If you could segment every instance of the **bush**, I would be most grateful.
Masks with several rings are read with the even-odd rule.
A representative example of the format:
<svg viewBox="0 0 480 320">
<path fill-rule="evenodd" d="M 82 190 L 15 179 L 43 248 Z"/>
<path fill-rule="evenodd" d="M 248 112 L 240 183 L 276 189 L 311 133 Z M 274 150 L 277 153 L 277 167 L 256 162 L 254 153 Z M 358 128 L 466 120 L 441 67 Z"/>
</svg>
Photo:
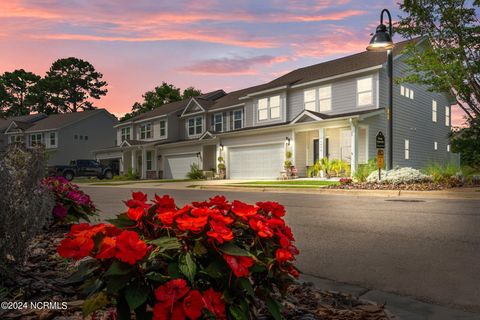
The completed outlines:
<svg viewBox="0 0 480 320">
<path fill-rule="evenodd" d="M 370 174 L 375 171 L 378 171 L 377 163 L 376 162 L 376 158 L 372 159 L 371 159 L 366 163 L 368 164 L 359 164 L 357 169 L 353 176 L 356 181 L 361 182 L 365 182 Z"/>
<path fill-rule="evenodd" d="M 345 177 L 343 179 L 342 177 L 339 181 L 341 185 L 349 185 L 353 183 L 351 182 L 353 182 L 351 178 Z"/>
<path fill-rule="evenodd" d="M 52 191 L 55 197 L 56 204 L 52 211 L 52 216 L 56 222 L 64 222 L 68 223 L 77 222 L 82 219 L 90 222 L 90 217 L 97 216 L 97 210 L 90 197 L 81 190 L 78 185 L 72 183 L 62 177 L 50 177 L 43 180 L 41 182 Z"/>
<path fill-rule="evenodd" d="M 76 279 L 90 296 L 85 302 L 83 308 L 85 315 L 103 307 L 112 302 L 116 303 L 119 319 L 129 319 L 131 311 L 135 311 L 138 320 L 148 318 L 153 308 L 153 319 L 212 319 L 234 318 L 239 319 L 258 318 L 259 301 L 263 301 L 273 315 L 278 319 L 279 305 L 273 292 L 283 292 L 299 273 L 292 263 L 298 251 L 293 244 L 294 238 L 290 229 L 283 220 L 285 208 L 274 202 L 259 202 L 255 206 L 236 201 L 230 203 L 222 196 L 217 196 L 205 202 L 196 202 L 178 209 L 173 199 L 168 196 L 160 197 L 156 195 L 153 204 L 148 204 L 146 194 L 134 191 L 132 199 L 125 202 L 129 210 L 110 222 L 114 225 L 102 224 L 93 225 L 83 224 L 74 225 L 56 250 L 61 256 L 78 260 L 83 259 L 72 279 Z"/>
<path fill-rule="evenodd" d="M 441 183 L 449 183 L 452 178 L 462 173 L 462 171 L 460 167 L 452 163 L 443 164 L 435 163 L 431 163 L 425 167 L 422 171 L 427 175 L 431 177 L 434 182 Z"/>
<path fill-rule="evenodd" d="M 14 144 L 9 146 L 5 152 L 0 155 L 0 271 L 2 275 L 0 283 L 5 279 L 7 265 L 16 265 L 22 263 L 25 257 L 28 242 L 49 223 L 54 202 L 52 193 L 40 183 L 44 175 L 45 161 L 45 153 L 43 148 L 27 149 L 21 145 Z"/>
<path fill-rule="evenodd" d="M 187 174 L 186 176 L 188 179 L 195 180 L 199 180 L 204 178 L 203 172 L 202 171 L 196 163 L 194 163 L 190 165 L 190 170 Z"/>
<path fill-rule="evenodd" d="M 419 170 L 408 167 L 398 168 L 382 172 L 380 183 L 395 184 L 403 184 L 422 183 L 431 181 L 430 177 L 420 172 Z M 367 177 L 366 182 L 371 183 L 378 183 L 378 172 L 373 172 Z"/>
</svg>

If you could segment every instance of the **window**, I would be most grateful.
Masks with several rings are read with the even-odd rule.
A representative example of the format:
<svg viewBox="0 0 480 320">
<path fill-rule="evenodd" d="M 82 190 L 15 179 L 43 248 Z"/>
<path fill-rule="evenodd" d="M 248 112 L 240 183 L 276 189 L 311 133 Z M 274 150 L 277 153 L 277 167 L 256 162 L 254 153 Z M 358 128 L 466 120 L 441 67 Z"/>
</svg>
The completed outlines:
<svg viewBox="0 0 480 320">
<path fill-rule="evenodd" d="M 434 141 L 434 150 L 438 150 L 438 142 L 436 141 Z"/>
<path fill-rule="evenodd" d="M 42 144 L 42 134 L 32 134 L 30 137 L 30 146 L 37 146 Z"/>
<path fill-rule="evenodd" d="M 436 100 L 432 100 L 432 120 L 433 122 L 437 122 L 437 102 Z"/>
<path fill-rule="evenodd" d="M 367 78 L 359 79 L 357 81 L 357 105 L 359 106 L 363 106 L 372 105 L 373 103 L 373 80 L 372 76 Z"/>
<path fill-rule="evenodd" d="M 78 139 L 78 135 L 74 135 L 74 139 L 77 140 Z"/>
<path fill-rule="evenodd" d="M 258 102 L 258 119 L 259 121 L 271 119 L 275 119 L 280 118 L 280 96 L 272 96 L 274 97 L 259 99 Z"/>
<path fill-rule="evenodd" d="M 152 169 L 153 160 L 152 162 L 153 157 L 153 152 L 151 151 L 147 151 L 146 154 L 146 170 L 148 171 L 152 170 Z"/>
<path fill-rule="evenodd" d="M 48 135 L 48 147 L 56 147 L 57 145 L 57 136 L 56 132 L 50 132 Z"/>
<path fill-rule="evenodd" d="M 311 89 L 313 90 L 305 90 L 304 93 L 304 109 L 307 110 L 316 111 L 316 89 Z"/>
<path fill-rule="evenodd" d="M 320 112 L 326 111 L 330 111 L 331 109 L 331 85 L 330 85 L 319 88 L 319 108 Z"/>
<path fill-rule="evenodd" d="M 160 133 L 160 138 L 166 138 L 167 135 L 166 122 L 165 120 L 161 120 L 159 123 Z"/>
<path fill-rule="evenodd" d="M 411 99 L 413 100 L 414 98 L 414 92 L 413 90 L 406 87 L 402 85 L 400 87 L 400 93 L 401 95 Z"/>
<path fill-rule="evenodd" d="M 152 127 L 151 123 L 149 123 L 141 125 L 140 130 L 140 137 L 142 140 L 145 139 L 150 139 L 153 137 L 152 132 Z"/>
<path fill-rule="evenodd" d="M 80 140 L 83 140 L 83 135 L 80 135 Z"/>
<path fill-rule="evenodd" d="M 121 129 L 121 140 L 122 142 L 126 140 L 130 140 L 131 139 L 130 132 L 130 127 L 125 127 Z"/>
<path fill-rule="evenodd" d="M 446 126 L 450 126 L 450 109 L 447 105 L 445 108 L 445 124 Z"/>
<path fill-rule="evenodd" d="M 405 139 L 405 159 L 407 159 L 408 161 L 409 157 L 409 150 L 410 152 L 409 145 L 409 140 L 407 139 Z"/>
<path fill-rule="evenodd" d="M 214 130 L 216 132 L 222 132 L 223 130 L 223 114 L 221 113 L 216 113 L 213 118 Z"/>
<path fill-rule="evenodd" d="M 85 140 L 88 140 L 88 136 L 85 136 Z"/>
<path fill-rule="evenodd" d="M 450 152 L 450 144 L 447 144 L 447 152 Z"/>
<path fill-rule="evenodd" d="M 239 129 L 243 127 L 243 110 L 235 110 L 233 113 L 233 129 Z"/>
<path fill-rule="evenodd" d="M 22 143 L 23 141 L 23 136 L 17 135 L 13 135 L 11 136 L 10 137 L 10 143 Z"/>
<path fill-rule="evenodd" d="M 194 136 L 199 135 L 202 133 L 203 129 L 203 117 L 201 116 L 197 116 L 199 117 L 196 117 L 188 119 L 188 135 L 190 136 Z"/>
</svg>

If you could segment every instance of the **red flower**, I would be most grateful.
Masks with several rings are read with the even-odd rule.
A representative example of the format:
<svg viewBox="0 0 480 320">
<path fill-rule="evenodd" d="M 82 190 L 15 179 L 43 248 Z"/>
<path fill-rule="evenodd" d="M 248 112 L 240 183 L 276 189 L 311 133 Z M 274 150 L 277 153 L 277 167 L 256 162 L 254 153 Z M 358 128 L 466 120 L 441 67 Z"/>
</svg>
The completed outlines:
<svg viewBox="0 0 480 320">
<path fill-rule="evenodd" d="M 176 302 L 173 306 L 167 306 L 161 303 L 158 303 L 154 306 L 153 311 L 153 320 L 185 320 L 185 313 L 184 313 L 182 304 L 180 302 Z"/>
<path fill-rule="evenodd" d="M 298 278 L 300 274 L 299 272 L 294 266 L 290 265 L 289 265 L 287 269 L 287 272 L 291 275 L 296 278 Z"/>
<path fill-rule="evenodd" d="M 209 199 L 209 205 L 210 207 L 214 207 L 220 210 L 225 212 L 230 210 L 230 205 L 224 196 L 223 196 L 218 195 L 214 197 Z"/>
<path fill-rule="evenodd" d="M 193 208 L 191 211 L 191 215 L 193 216 L 200 217 L 205 216 L 209 216 L 211 211 L 212 210 L 207 207 L 202 207 L 198 208 Z"/>
<path fill-rule="evenodd" d="M 192 205 L 197 208 L 209 207 L 209 202 L 203 201 L 201 202 L 192 202 Z"/>
<path fill-rule="evenodd" d="M 262 209 L 266 214 L 271 214 L 277 217 L 283 217 L 285 214 L 285 207 L 276 202 L 268 201 L 266 202 L 257 202 L 256 205 Z"/>
<path fill-rule="evenodd" d="M 210 288 L 204 292 L 203 297 L 204 302 L 207 309 L 214 315 L 216 319 L 226 319 L 226 315 L 225 311 L 226 307 L 225 302 L 221 299 L 222 295 L 220 292 L 216 292 L 213 288 Z"/>
<path fill-rule="evenodd" d="M 146 213 L 145 208 L 141 207 L 135 207 L 133 208 L 129 208 L 127 212 L 127 214 L 128 218 L 134 221 L 139 221 L 145 214 Z"/>
<path fill-rule="evenodd" d="M 83 258 L 89 255 L 94 246 L 94 242 L 91 238 L 83 237 L 77 237 L 72 239 L 68 238 L 61 241 L 59 246 L 57 247 L 57 251 L 59 255 L 65 258 L 72 258 L 78 260 Z"/>
<path fill-rule="evenodd" d="M 55 217 L 59 219 L 63 219 L 67 216 L 68 210 L 68 209 L 61 204 L 57 204 L 53 209 L 52 212 Z"/>
<path fill-rule="evenodd" d="M 66 236 L 76 237 L 77 236 L 83 235 L 83 232 L 89 230 L 90 230 L 91 226 L 87 223 L 78 223 L 80 224 L 75 224 L 71 227 L 70 231 Z"/>
<path fill-rule="evenodd" d="M 146 204 L 147 199 L 148 201 L 147 195 L 141 192 L 133 192 L 132 195 L 132 199 L 129 200 L 124 203 L 130 208 L 134 208 L 141 207 L 146 209 L 150 207 L 150 205 Z"/>
<path fill-rule="evenodd" d="M 159 212 L 157 208 L 157 218 L 160 219 L 163 224 L 168 226 L 172 225 L 175 218 L 188 212 L 191 208 L 191 207 L 187 205 L 182 208 L 178 210 L 168 211 L 159 210 L 161 211 Z"/>
<path fill-rule="evenodd" d="M 139 260 L 143 258 L 147 252 L 147 246 L 145 242 L 141 240 L 139 236 L 136 232 L 132 231 L 123 231 L 116 239 L 117 250 L 115 256 L 117 258 L 122 261 L 131 265 L 135 264 Z"/>
<path fill-rule="evenodd" d="M 222 255 L 234 273 L 237 277 L 247 277 L 249 274 L 249 268 L 254 264 L 254 260 L 253 259 L 249 257 L 239 256 L 233 256 L 225 254 Z"/>
<path fill-rule="evenodd" d="M 233 223 L 234 219 L 224 214 L 217 209 L 212 209 L 210 212 L 210 217 L 218 222 L 221 222 L 225 224 L 226 225 L 231 225 L 229 224 Z"/>
<path fill-rule="evenodd" d="M 156 289 L 155 294 L 157 300 L 162 304 L 169 308 L 177 301 L 187 294 L 190 289 L 187 284 L 187 282 L 183 279 L 174 279 L 161 286 Z"/>
<path fill-rule="evenodd" d="M 97 259 L 107 259 L 111 258 L 115 256 L 116 246 L 116 240 L 113 238 L 109 237 L 104 237 L 100 246 L 99 252 L 96 256 Z"/>
<path fill-rule="evenodd" d="M 156 208 L 157 213 L 159 213 L 169 211 L 175 211 L 177 207 L 176 206 L 174 199 L 167 195 L 165 195 L 161 197 L 155 194 L 155 201 L 154 201 L 157 205 L 157 210 Z"/>
<path fill-rule="evenodd" d="M 189 318 L 193 320 L 198 319 L 202 314 L 202 309 L 205 307 L 202 296 L 199 291 L 195 290 L 191 290 L 188 295 L 184 298 L 183 303 L 184 312 L 187 316 Z"/>
<path fill-rule="evenodd" d="M 231 208 L 232 212 L 236 214 L 238 216 L 245 220 L 250 216 L 257 214 L 258 208 L 254 206 L 246 204 L 242 202 L 235 200 L 234 200 Z"/>
<path fill-rule="evenodd" d="M 210 225 L 212 230 L 207 232 L 207 235 L 212 238 L 216 240 L 217 240 L 217 242 L 221 244 L 225 242 L 226 241 L 231 241 L 233 238 L 233 234 L 231 230 L 224 223 L 215 221 L 216 220 L 211 220 Z"/>
<path fill-rule="evenodd" d="M 182 231 L 186 231 L 188 230 L 195 233 L 200 232 L 201 232 L 207 223 L 209 216 L 192 217 L 186 214 L 184 214 L 184 215 L 176 219 L 176 221 L 178 228 Z"/>
<path fill-rule="evenodd" d="M 273 236 L 274 234 L 273 230 L 264 222 L 262 220 L 254 218 L 249 219 L 249 224 L 252 229 L 257 232 L 257 234 L 261 237 L 265 238 L 269 238 Z"/>
<path fill-rule="evenodd" d="M 275 254 L 276 256 L 276 260 L 280 263 L 287 262 L 285 261 L 293 260 L 294 258 L 292 254 L 289 250 L 281 248 L 282 249 L 277 249 Z"/>
</svg>

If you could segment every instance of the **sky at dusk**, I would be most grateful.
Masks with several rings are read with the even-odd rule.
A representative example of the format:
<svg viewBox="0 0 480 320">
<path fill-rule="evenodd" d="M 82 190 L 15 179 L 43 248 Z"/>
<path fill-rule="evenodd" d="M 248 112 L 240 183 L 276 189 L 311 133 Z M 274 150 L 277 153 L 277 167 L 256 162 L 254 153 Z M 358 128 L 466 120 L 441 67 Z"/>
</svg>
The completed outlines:
<svg viewBox="0 0 480 320">
<path fill-rule="evenodd" d="M 222 88 L 227 92 L 267 82 L 291 70 L 365 50 L 378 21 L 381 9 L 389 8 L 395 21 L 400 13 L 397 1 L 385 0 L 360 1 L 338 0 L 264 0 L 199 0 L 195 1 L 125 0 L 0 0 L 0 73 L 22 68 L 43 76 L 55 59 L 73 56 L 86 60 L 94 65 L 108 83 L 108 94 L 95 104 L 119 116 L 129 111 L 134 102 L 143 100 L 140 95 L 165 81 L 181 88 L 193 86 L 205 92 Z M 460 125 L 463 115 L 454 108 L 453 122 Z"/>
</svg>

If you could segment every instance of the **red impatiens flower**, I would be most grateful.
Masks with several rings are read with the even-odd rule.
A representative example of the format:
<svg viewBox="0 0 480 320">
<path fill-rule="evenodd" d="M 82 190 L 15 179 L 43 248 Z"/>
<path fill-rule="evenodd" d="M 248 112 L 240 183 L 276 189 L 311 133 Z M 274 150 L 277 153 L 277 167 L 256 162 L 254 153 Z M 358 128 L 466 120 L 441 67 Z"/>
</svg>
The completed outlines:
<svg viewBox="0 0 480 320">
<path fill-rule="evenodd" d="M 167 195 L 165 195 L 161 197 L 155 194 L 155 199 L 154 201 L 157 205 L 156 213 L 160 213 L 168 211 L 175 211 L 176 209 L 176 205 L 174 199 Z"/>
<path fill-rule="evenodd" d="M 156 304 L 153 309 L 153 320 L 185 320 L 185 315 L 182 304 L 179 302 L 175 302 L 172 308 L 172 306 L 166 306 L 165 304 L 159 303 Z"/>
<path fill-rule="evenodd" d="M 254 264 L 254 260 L 252 258 L 243 256 L 232 256 L 227 254 L 223 254 L 223 256 L 226 261 L 234 273 L 237 277 L 247 277 L 249 274 L 249 268 Z"/>
<path fill-rule="evenodd" d="M 230 205 L 224 196 L 222 196 L 218 195 L 214 197 L 209 199 L 209 206 L 220 210 L 224 212 L 226 212 L 230 210 Z"/>
<path fill-rule="evenodd" d="M 285 214 L 285 207 L 276 202 L 268 201 L 266 202 L 257 202 L 256 205 L 262 209 L 266 214 L 270 214 L 270 213 L 274 216 L 279 217 L 283 217 Z"/>
<path fill-rule="evenodd" d="M 220 292 L 216 292 L 213 288 L 210 288 L 204 292 L 203 297 L 204 302 L 207 309 L 214 315 L 216 319 L 226 319 L 226 312 L 225 314 L 226 305 L 225 303 L 222 299 L 222 295 Z"/>
<path fill-rule="evenodd" d="M 221 211 L 217 209 L 213 209 L 211 210 L 210 211 L 210 217 L 214 220 L 218 222 L 221 222 L 226 225 L 231 225 L 229 224 L 233 223 L 234 219 L 227 215 L 221 212 Z"/>
<path fill-rule="evenodd" d="M 141 207 L 136 207 L 134 208 L 129 208 L 127 212 L 127 214 L 128 218 L 134 221 L 139 221 L 146 213 L 146 212 L 145 208 Z"/>
<path fill-rule="evenodd" d="M 201 317 L 203 308 L 205 307 L 202 296 L 200 292 L 196 290 L 191 290 L 188 294 L 184 299 L 183 301 L 183 305 L 184 311 L 188 318 L 193 320 L 197 319 Z"/>
<path fill-rule="evenodd" d="M 266 222 L 263 221 L 254 217 L 253 217 L 249 220 L 249 224 L 252 229 L 257 232 L 257 233 L 260 237 L 267 238 L 271 238 L 274 234 L 273 230 L 267 225 L 268 221 Z"/>
<path fill-rule="evenodd" d="M 210 225 L 212 230 L 207 232 L 207 235 L 212 238 L 216 240 L 217 240 L 218 243 L 222 244 L 226 241 L 231 241 L 233 238 L 233 234 L 231 229 L 227 227 L 224 223 L 216 221 L 217 220 L 211 220 Z"/>
<path fill-rule="evenodd" d="M 67 216 L 68 210 L 69 209 L 65 207 L 60 203 L 59 203 L 53 208 L 52 212 L 55 217 L 59 219 L 63 219 Z"/>
<path fill-rule="evenodd" d="M 188 211 L 193 207 L 187 205 L 182 208 L 178 210 L 160 211 L 160 213 L 157 209 L 157 218 L 165 225 L 169 226 L 173 224 L 175 218 L 189 212 Z"/>
<path fill-rule="evenodd" d="M 116 239 L 116 245 L 117 249 L 115 257 L 122 261 L 131 265 L 133 265 L 139 260 L 143 258 L 147 252 L 147 246 L 145 242 L 141 240 L 139 236 L 136 232 L 132 231 L 123 231 Z"/>
<path fill-rule="evenodd" d="M 280 263 L 287 262 L 285 261 L 293 260 L 294 258 L 292 254 L 289 250 L 281 248 L 279 249 L 277 249 L 275 254 L 276 258 L 276 260 Z"/>
<path fill-rule="evenodd" d="M 59 246 L 57 247 L 57 251 L 59 255 L 65 258 L 72 258 L 78 260 L 83 258 L 89 255 L 94 246 L 94 242 L 91 238 L 83 237 L 77 237 L 72 239 L 71 238 L 67 238 L 61 241 Z"/>
<path fill-rule="evenodd" d="M 116 239 L 115 239 L 111 237 L 104 237 L 102 241 L 98 254 L 95 257 L 98 259 L 108 259 L 114 257 L 116 252 Z"/>
<path fill-rule="evenodd" d="M 147 199 L 148 201 L 147 195 L 141 192 L 133 192 L 132 195 L 132 199 L 126 201 L 125 203 L 129 208 L 133 208 L 142 207 L 146 209 L 150 207 L 150 205 L 146 204 Z"/>
<path fill-rule="evenodd" d="M 211 209 L 207 207 L 202 207 L 198 208 L 193 208 L 191 211 L 191 215 L 194 216 L 198 217 L 209 216 L 211 211 Z"/>
<path fill-rule="evenodd" d="M 235 200 L 232 203 L 231 211 L 244 220 L 247 220 L 248 217 L 255 215 L 258 211 L 258 207 L 252 206 L 254 205 L 249 205 L 239 201 Z"/>
<path fill-rule="evenodd" d="M 192 202 L 192 206 L 197 208 L 210 207 L 209 202 L 203 201 L 201 202 Z"/>
<path fill-rule="evenodd" d="M 178 228 L 182 231 L 187 231 L 187 230 L 195 233 L 200 232 L 201 232 L 207 223 L 209 217 L 207 216 L 193 217 L 186 214 L 185 214 L 180 217 L 177 218 L 176 221 Z"/>
<path fill-rule="evenodd" d="M 287 268 L 287 272 L 291 275 L 296 278 L 298 278 L 300 274 L 299 272 L 294 266 L 290 265 Z"/>
<path fill-rule="evenodd" d="M 155 290 L 155 294 L 156 298 L 160 303 L 168 308 L 172 308 L 173 304 L 184 296 L 189 292 L 190 288 L 187 283 L 184 279 L 174 279 L 162 285 Z"/>
</svg>

